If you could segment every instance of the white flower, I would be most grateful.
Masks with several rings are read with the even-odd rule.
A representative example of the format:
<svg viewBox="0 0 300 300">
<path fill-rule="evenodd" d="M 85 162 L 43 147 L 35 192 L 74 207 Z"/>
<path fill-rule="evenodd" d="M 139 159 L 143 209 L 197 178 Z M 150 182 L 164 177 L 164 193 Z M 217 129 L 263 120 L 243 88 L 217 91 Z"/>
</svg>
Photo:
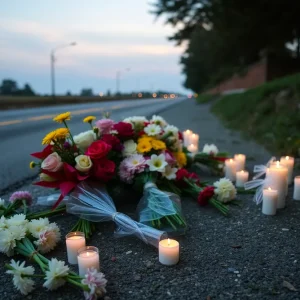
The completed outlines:
<svg viewBox="0 0 300 300">
<path fill-rule="evenodd" d="M 16 241 L 14 236 L 10 230 L 8 229 L 7 229 L 0 232 L 0 251 L 8 256 L 9 256 L 13 255 L 13 251 L 16 245 Z"/>
<path fill-rule="evenodd" d="M 10 266 L 14 269 L 6 271 L 7 274 L 12 274 L 13 276 L 13 282 L 15 287 L 24 295 L 26 295 L 31 292 L 34 288 L 34 282 L 31 278 L 27 277 L 24 276 L 29 275 L 33 275 L 35 269 L 31 266 L 25 267 L 25 262 L 20 263 L 19 261 L 17 262 L 13 260 L 11 260 Z"/>
<path fill-rule="evenodd" d="M 144 123 L 149 121 L 144 117 L 142 116 L 132 116 L 134 117 L 129 117 L 124 119 L 123 122 L 129 123 L 132 124 L 132 125 L 135 129 L 138 128 L 144 127 Z"/>
<path fill-rule="evenodd" d="M 88 172 L 91 168 L 93 164 L 89 156 L 85 155 L 80 155 L 75 158 L 76 163 L 75 167 L 78 171 L 83 172 Z"/>
<path fill-rule="evenodd" d="M 155 124 L 150 124 L 144 128 L 145 133 L 149 136 L 155 136 L 161 133 L 161 129 L 162 130 L 160 126 Z"/>
<path fill-rule="evenodd" d="M 217 200 L 218 200 L 221 202 L 226 203 L 234 199 L 235 199 L 237 192 L 235 187 L 230 180 L 226 178 L 223 178 L 218 181 L 214 183 L 215 190 L 214 191 L 217 196 Z"/>
<path fill-rule="evenodd" d="M 0 199 L 0 208 L 3 207 L 5 207 L 5 200 L 1 198 Z"/>
<path fill-rule="evenodd" d="M 6 220 L 6 222 L 9 227 L 12 226 L 25 226 L 28 222 L 27 218 L 26 220 L 26 215 L 22 214 L 17 214 L 13 216 Z"/>
<path fill-rule="evenodd" d="M 0 232 L 5 229 L 7 228 L 6 218 L 3 216 L 1 216 L 0 221 Z"/>
<path fill-rule="evenodd" d="M 153 115 L 151 120 L 149 121 L 154 124 L 159 125 L 162 127 L 164 127 L 168 124 L 167 123 L 162 117 L 155 115 Z"/>
<path fill-rule="evenodd" d="M 11 226 L 7 229 L 10 231 L 13 236 L 15 240 L 20 240 L 24 238 L 26 236 L 27 226 Z"/>
<path fill-rule="evenodd" d="M 31 233 L 33 237 L 38 238 L 39 238 L 39 236 L 40 232 L 44 231 L 49 225 L 49 219 L 47 218 L 38 218 L 40 219 L 35 219 L 31 220 L 28 224 L 28 229 L 30 233 Z"/>
<path fill-rule="evenodd" d="M 129 156 L 133 154 L 136 154 L 137 153 L 136 148 L 137 148 L 137 144 L 132 140 L 128 140 L 126 141 L 125 141 L 123 145 L 124 145 L 124 148 L 122 152 L 123 156 Z"/>
<path fill-rule="evenodd" d="M 90 131 L 83 132 L 79 134 L 74 136 L 73 138 L 75 143 L 78 147 L 80 149 L 83 151 L 85 151 L 96 139 L 96 135 L 93 130 L 88 130 Z"/>
<path fill-rule="evenodd" d="M 84 279 L 82 279 L 81 283 L 88 286 L 90 290 L 89 292 L 84 292 L 85 299 L 97 299 L 98 297 L 102 297 L 106 293 L 106 289 L 105 289 L 107 282 L 103 273 L 99 272 L 94 268 L 88 268 L 87 272 Z"/>
<path fill-rule="evenodd" d="M 180 130 L 176 127 L 172 125 L 167 125 L 164 129 L 165 133 L 170 133 L 175 136 L 178 136 L 178 131 Z"/>
<path fill-rule="evenodd" d="M 147 160 L 146 164 L 149 166 L 150 171 L 165 172 L 165 168 L 168 164 L 165 159 L 165 155 L 164 154 L 160 154 L 158 157 L 156 154 L 152 154 L 150 160 Z"/>
<path fill-rule="evenodd" d="M 162 173 L 163 177 L 165 177 L 169 180 L 176 179 L 176 174 L 178 170 L 178 168 L 172 168 L 172 167 L 168 165 L 168 167 L 167 165 L 163 174 Z"/>
<path fill-rule="evenodd" d="M 55 248 L 56 244 L 60 241 L 61 234 L 60 233 L 59 227 L 55 223 L 51 223 L 47 228 L 39 233 L 38 241 L 34 241 L 34 243 L 37 247 L 38 251 L 42 253 L 47 253 Z"/>
<path fill-rule="evenodd" d="M 205 153 L 213 155 L 217 155 L 219 151 L 217 147 L 215 146 L 217 145 L 211 144 L 205 144 L 203 149 L 202 152 Z"/>
<path fill-rule="evenodd" d="M 45 287 L 50 290 L 54 290 L 65 284 L 66 280 L 65 277 L 68 276 L 69 268 L 70 267 L 66 266 L 64 261 L 59 261 L 55 258 L 52 258 L 49 262 L 48 264 L 49 270 L 45 272 L 46 274 L 46 280 L 43 285 Z"/>
</svg>

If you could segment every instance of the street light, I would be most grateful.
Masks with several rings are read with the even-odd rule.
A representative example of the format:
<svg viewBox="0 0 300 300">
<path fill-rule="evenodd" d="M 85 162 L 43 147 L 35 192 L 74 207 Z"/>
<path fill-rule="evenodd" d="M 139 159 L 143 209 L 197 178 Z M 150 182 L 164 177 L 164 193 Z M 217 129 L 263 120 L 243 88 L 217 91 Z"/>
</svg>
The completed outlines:
<svg viewBox="0 0 300 300">
<path fill-rule="evenodd" d="M 120 70 L 119 69 L 116 73 L 116 95 L 120 93 L 120 86 L 121 76 L 121 72 L 127 71 L 128 73 L 130 70 L 130 68 L 127 68 L 122 71 Z"/>
<path fill-rule="evenodd" d="M 65 45 L 61 45 L 57 47 L 52 50 L 51 51 L 50 55 L 51 69 L 51 83 L 52 97 L 55 98 L 55 52 L 58 50 L 60 50 L 67 47 L 74 46 L 76 45 L 76 42 L 73 42 Z"/>
</svg>

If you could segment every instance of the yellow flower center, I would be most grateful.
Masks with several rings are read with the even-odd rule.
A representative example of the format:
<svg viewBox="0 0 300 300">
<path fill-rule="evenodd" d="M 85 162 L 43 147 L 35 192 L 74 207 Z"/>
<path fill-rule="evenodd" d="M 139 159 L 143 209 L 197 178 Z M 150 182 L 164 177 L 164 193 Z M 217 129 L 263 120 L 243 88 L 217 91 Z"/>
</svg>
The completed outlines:
<svg viewBox="0 0 300 300">
<path fill-rule="evenodd" d="M 162 162 L 158 160 L 154 162 L 154 166 L 157 168 L 160 168 L 162 164 Z"/>
</svg>

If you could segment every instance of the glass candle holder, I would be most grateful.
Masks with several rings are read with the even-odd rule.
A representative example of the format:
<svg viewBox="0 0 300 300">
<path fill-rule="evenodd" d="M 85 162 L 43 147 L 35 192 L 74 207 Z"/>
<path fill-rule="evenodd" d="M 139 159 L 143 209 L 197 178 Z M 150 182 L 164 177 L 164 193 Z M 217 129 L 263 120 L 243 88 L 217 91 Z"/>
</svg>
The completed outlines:
<svg viewBox="0 0 300 300">
<path fill-rule="evenodd" d="M 85 247 L 79 248 L 77 257 L 78 261 L 79 275 L 83 278 L 87 272 L 88 268 L 94 268 L 99 271 L 100 269 L 99 251 L 97 247 L 91 246 L 87 246 Z"/>
<path fill-rule="evenodd" d="M 84 233 L 82 232 L 71 232 L 66 235 L 66 242 L 67 252 L 68 262 L 71 264 L 77 264 L 77 253 L 79 249 L 86 246 L 86 242 Z"/>
</svg>

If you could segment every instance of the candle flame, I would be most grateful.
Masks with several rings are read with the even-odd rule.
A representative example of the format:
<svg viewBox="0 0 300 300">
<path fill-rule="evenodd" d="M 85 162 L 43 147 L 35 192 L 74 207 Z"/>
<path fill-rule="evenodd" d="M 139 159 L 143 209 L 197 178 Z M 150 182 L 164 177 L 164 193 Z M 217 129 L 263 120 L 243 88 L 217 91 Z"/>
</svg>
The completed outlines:
<svg viewBox="0 0 300 300">
<path fill-rule="evenodd" d="M 168 237 L 168 245 L 170 245 L 170 239 Z"/>
<path fill-rule="evenodd" d="M 231 164 L 233 161 L 231 158 L 230 160 Z"/>
<path fill-rule="evenodd" d="M 244 173 L 244 170 L 241 170 L 241 173 Z"/>
<path fill-rule="evenodd" d="M 286 156 L 285 159 L 288 160 L 289 160 L 289 156 Z"/>
<path fill-rule="evenodd" d="M 280 162 L 278 160 L 276 163 L 276 167 L 279 168 L 280 166 Z"/>
<path fill-rule="evenodd" d="M 89 256 L 89 252 L 87 252 L 87 256 Z"/>
<path fill-rule="evenodd" d="M 271 187 L 268 187 L 268 190 L 271 191 L 272 190 Z"/>
</svg>

